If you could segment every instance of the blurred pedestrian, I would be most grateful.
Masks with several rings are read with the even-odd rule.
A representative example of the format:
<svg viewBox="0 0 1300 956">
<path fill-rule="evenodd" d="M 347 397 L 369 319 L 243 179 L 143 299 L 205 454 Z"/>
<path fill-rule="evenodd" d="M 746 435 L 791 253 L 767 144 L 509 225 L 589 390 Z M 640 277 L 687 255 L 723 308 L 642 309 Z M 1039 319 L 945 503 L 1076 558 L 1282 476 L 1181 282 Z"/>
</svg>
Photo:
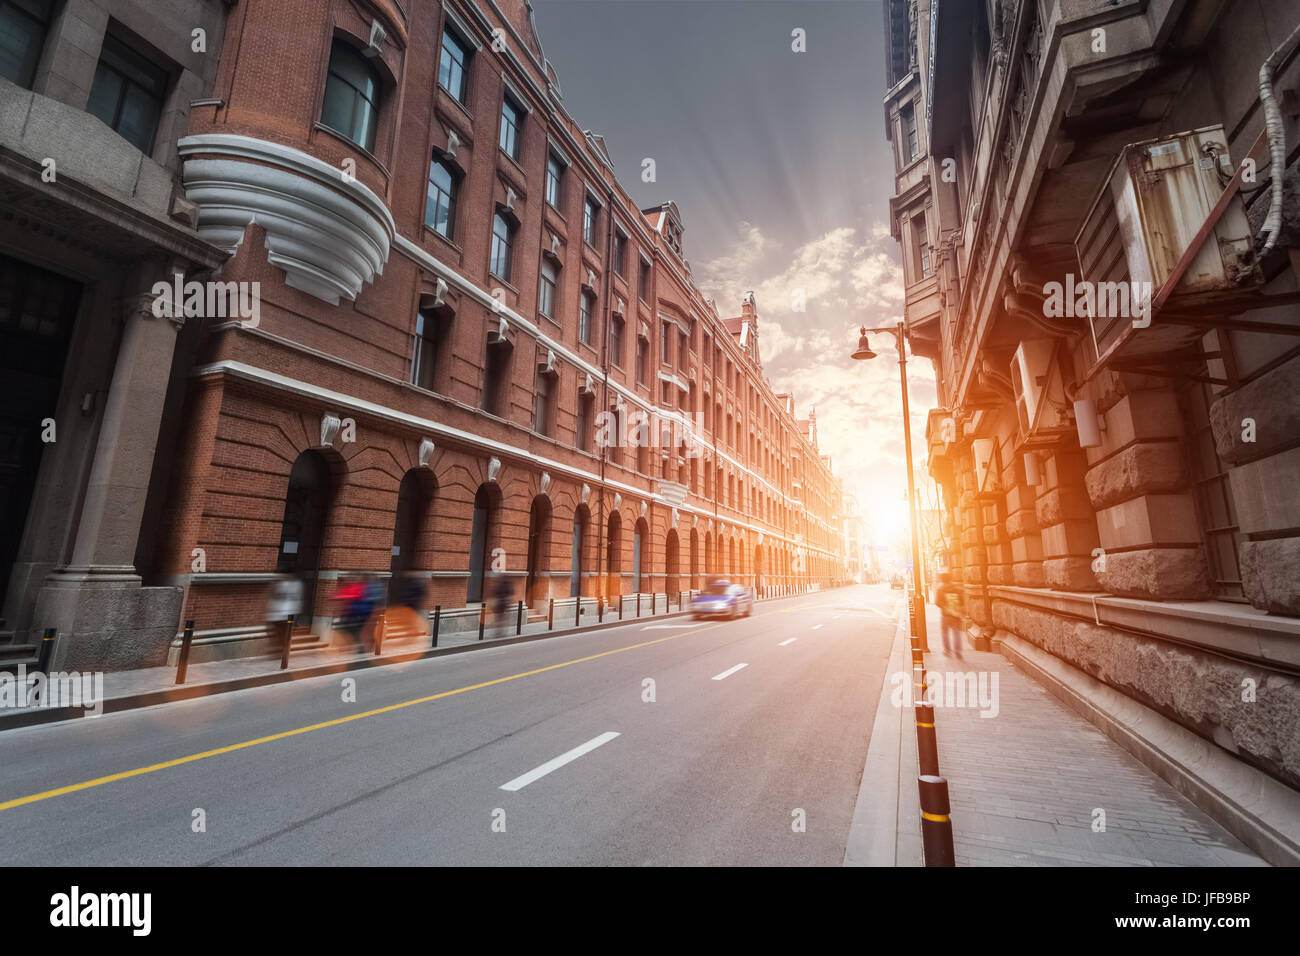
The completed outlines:
<svg viewBox="0 0 1300 956">
<path fill-rule="evenodd" d="M 337 601 L 341 628 L 348 637 L 354 650 L 362 650 L 362 632 L 369 614 L 368 592 L 366 582 L 359 576 L 353 575 L 344 579 L 335 595 Z"/>
<path fill-rule="evenodd" d="M 503 626 L 507 623 L 506 618 L 513 596 L 513 588 L 508 577 L 503 574 L 498 576 L 494 584 L 493 597 L 493 611 L 499 625 Z"/>
<path fill-rule="evenodd" d="M 303 582 L 298 577 L 283 577 L 273 583 L 267 609 L 266 619 L 268 636 L 276 640 L 291 640 L 288 623 L 290 618 L 298 619 L 302 613 L 303 595 L 304 591 Z"/>
<path fill-rule="evenodd" d="M 945 655 L 952 652 L 958 659 L 962 659 L 961 592 L 953 582 L 951 572 L 945 571 L 939 575 L 940 582 L 936 590 L 936 603 L 940 611 L 942 642 Z"/>
</svg>

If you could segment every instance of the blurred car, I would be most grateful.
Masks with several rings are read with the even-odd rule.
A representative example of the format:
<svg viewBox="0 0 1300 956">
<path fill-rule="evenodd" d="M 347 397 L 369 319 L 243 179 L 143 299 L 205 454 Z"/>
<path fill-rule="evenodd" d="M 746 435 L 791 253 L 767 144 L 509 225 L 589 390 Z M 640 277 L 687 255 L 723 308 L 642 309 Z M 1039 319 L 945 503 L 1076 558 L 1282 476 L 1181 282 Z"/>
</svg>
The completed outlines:
<svg viewBox="0 0 1300 956">
<path fill-rule="evenodd" d="M 896 571 L 890 578 L 890 585 L 891 589 L 905 589 L 905 581 L 903 575 Z"/>
<path fill-rule="evenodd" d="M 714 616 L 732 618 L 743 615 L 747 616 L 752 612 L 753 596 L 748 590 L 725 579 L 715 579 L 708 582 L 705 588 L 691 599 L 690 606 L 692 617 L 697 619 Z"/>
</svg>

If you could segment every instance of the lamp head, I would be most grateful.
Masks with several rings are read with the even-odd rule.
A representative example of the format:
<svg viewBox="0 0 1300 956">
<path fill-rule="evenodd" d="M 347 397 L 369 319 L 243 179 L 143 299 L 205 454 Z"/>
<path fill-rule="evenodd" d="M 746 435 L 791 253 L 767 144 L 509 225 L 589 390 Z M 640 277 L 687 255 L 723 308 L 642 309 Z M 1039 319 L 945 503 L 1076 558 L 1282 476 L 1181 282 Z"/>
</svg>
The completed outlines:
<svg viewBox="0 0 1300 956">
<path fill-rule="evenodd" d="M 867 360 L 876 357 L 876 353 L 871 350 L 865 327 L 860 327 L 860 336 L 857 350 L 852 353 L 852 358 L 859 360 Z"/>
</svg>

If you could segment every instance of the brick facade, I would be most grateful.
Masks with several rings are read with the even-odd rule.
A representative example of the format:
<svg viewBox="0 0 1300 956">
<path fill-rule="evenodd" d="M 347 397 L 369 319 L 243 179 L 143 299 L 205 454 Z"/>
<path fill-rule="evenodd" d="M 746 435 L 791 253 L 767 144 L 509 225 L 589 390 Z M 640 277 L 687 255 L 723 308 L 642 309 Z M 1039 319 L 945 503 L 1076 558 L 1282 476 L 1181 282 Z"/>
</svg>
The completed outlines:
<svg viewBox="0 0 1300 956">
<path fill-rule="evenodd" d="M 404 534 L 416 543 L 399 568 L 428 580 L 428 606 L 474 607 L 470 551 L 485 548 L 488 580 L 503 574 L 535 613 L 571 592 L 574 524 L 581 530 L 581 594 L 588 596 L 636 591 L 634 540 L 641 535 L 640 592 L 699 588 L 705 574 L 725 574 L 769 593 L 829 585 L 844 578 L 839 487 L 816 443 L 815 420 L 797 420 L 792 396 L 774 394 L 758 361 L 759 310 L 751 295 L 733 318 L 719 314 L 692 283 L 675 204 L 640 211 L 621 188 L 601 142 L 566 114 L 523 3 L 479 7 L 468 4 L 327 3 L 247 1 L 231 10 L 212 105 L 195 109 L 181 148 L 186 194 L 200 209 L 199 232 L 233 253 L 213 280 L 261 283 L 258 325 L 208 317 L 194 365 L 167 503 L 160 570 L 186 593 L 184 615 L 213 640 L 254 640 L 285 541 L 286 490 L 299 457 L 312 456 L 329 475 L 315 578 L 315 615 L 327 618 L 336 582 L 354 572 L 399 573 L 392 548 Z M 381 30 L 384 37 L 368 55 L 380 88 L 372 151 L 321 122 L 333 46 L 363 50 Z M 621 410 L 625 433 L 647 412 L 687 436 L 680 446 L 603 450 L 597 440 L 602 412 Z M 431 161 L 445 161 L 458 182 L 450 238 L 426 220 Z M 446 35 L 469 53 L 463 100 L 438 81 Z M 428 378 L 416 385 L 417 320 L 445 330 Z M 497 213 L 510 224 L 509 277 L 492 273 L 493 224 Z M 395 528 L 403 479 L 416 471 L 422 489 L 408 529 Z M 516 157 L 500 146 L 503 98 L 519 110 Z M 540 310 L 543 265 L 557 276 L 550 316 Z M 547 165 L 553 158 L 565 167 L 554 205 L 547 200 Z M 475 537 L 475 498 L 490 505 L 483 538 Z M 540 428 L 534 398 L 543 386 L 553 394 Z M 578 316 L 583 295 L 593 304 L 585 341 Z M 495 415 L 485 411 L 490 381 L 501 386 Z M 595 205 L 593 230 L 584 238 L 584 205 Z M 638 340 L 647 351 L 644 380 L 638 380 Z M 339 431 L 321 440 L 332 415 Z"/>
</svg>

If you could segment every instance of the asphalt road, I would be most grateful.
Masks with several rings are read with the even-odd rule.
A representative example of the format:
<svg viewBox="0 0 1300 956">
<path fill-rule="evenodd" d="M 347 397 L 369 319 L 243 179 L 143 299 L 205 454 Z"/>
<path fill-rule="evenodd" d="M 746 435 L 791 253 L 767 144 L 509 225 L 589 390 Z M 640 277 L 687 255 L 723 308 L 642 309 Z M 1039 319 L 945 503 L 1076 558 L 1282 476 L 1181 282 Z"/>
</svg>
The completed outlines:
<svg viewBox="0 0 1300 956">
<path fill-rule="evenodd" d="M 211 698 L 0 733 L 0 863 L 7 865 L 420 865 L 579 865 L 706 864 L 839 865 L 842 861 L 901 598 L 886 587 L 858 587 L 757 605 L 751 618 L 725 622 L 641 622 L 614 629 L 252 689 Z"/>
</svg>

